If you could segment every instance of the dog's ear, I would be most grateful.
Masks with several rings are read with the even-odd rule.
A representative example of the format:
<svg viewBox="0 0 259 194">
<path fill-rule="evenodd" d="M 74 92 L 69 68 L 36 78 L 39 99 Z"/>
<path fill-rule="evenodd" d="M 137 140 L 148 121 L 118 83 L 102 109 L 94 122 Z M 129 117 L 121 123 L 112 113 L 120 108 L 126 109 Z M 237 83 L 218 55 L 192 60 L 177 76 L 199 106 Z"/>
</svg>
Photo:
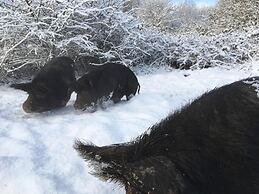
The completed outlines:
<svg viewBox="0 0 259 194">
<path fill-rule="evenodd" d="M 32 83 L 30 82 L 26 83 L 22 83 L 16 84 L 12 84 L 10 87 L 17 89 L 18 89 L 22 90 L 26 92 L 30 92 L 32 89 Z"/>
</svg>

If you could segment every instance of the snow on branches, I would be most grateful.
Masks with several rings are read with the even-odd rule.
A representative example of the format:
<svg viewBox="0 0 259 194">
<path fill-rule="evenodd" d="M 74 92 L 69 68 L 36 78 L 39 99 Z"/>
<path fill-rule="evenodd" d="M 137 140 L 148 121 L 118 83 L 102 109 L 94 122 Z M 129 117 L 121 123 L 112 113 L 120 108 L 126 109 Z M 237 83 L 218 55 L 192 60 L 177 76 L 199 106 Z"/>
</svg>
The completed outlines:
<svg viewBox="0 0 259 194">
<path fill-rule="evenodd" d="M 215 33 L 223 32 L 227 32 L 239 30 L 243 30 L 248 27 L 254 26 L 258 26 L 259 22 L 259 1 L 257 0 L 219 0 L 217 6 L 215 10 L 210 16 L 210 26 L 211 30 Z"/>
<path fill-rule="evenodd" d="M 6 1 L 0 4 L 0 34 L 1 32 L 0 43 L 1 47 L 0 54 L 1 77 L 9 75 L 25 66 L 32 65 L 40 66 L 47 60 L 53 56 L 62 55 L 67 55 L 73 58 L 83 55 L 96 54 L 100 53 L 104 54 L 109 51 L 111 47 L 118 46 L 122 38 L 129 31 L 124 27 L 126 22 L 130 28 L 131 19 L 124 16 L 125 15 L 121 10 L 125 1 L 91 1 L 87 0 L 83 1 L 79 0 L 73 1 L 59 1 L 55 0 L 51 1 L 38 0 L 34 1 L 15 0 L 13 1 Z"/>
<path fill-rule="evenodd" d="M 0 38 L 0 80 L 10 77 L 24 76 L 25 71 L 30 77 L 33 71 L 41 66 L 50 58 L 54 56 L 65 55 L 69 56 L 78 62 L 77 66 L 83 66 L 81 58 L 91 57 L 101 63 L 108 61 L 119 61 L 125 65 L 134 66 L 155 66 L 166 65 L 175 68 L 201 68 L 220 65 L 231 65 L 244 62 L 252 58 L 258 57 L 259 34 L 257 30 L 252 30 L 246 33 L 235 33 L 221 34 L 213 36 L 183 35 L 174 35 L 159 31 L 151 27 L 145 27 L 132 11 L 134 0 L 99 0 L 95 1 L 83 0 L 76 0 L 72 1 L 62 0 L 38 0 L 32 1 L 26 0 L 15 0 L 9 1 L 7 0 L 0 4 L 0 32 L 2 36 Z M 83 60 L 85 64 L 89 61 Z"/>
</svg>

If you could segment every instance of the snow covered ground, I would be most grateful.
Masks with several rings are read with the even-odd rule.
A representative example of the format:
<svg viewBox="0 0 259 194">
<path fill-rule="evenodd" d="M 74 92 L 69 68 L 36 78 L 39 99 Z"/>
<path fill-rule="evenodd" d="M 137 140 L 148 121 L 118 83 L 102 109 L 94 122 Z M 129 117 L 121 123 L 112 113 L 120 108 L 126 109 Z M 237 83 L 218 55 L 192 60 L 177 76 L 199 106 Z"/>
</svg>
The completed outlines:
<svg viewBox="0 0 259 194">
<path fill-rule="evenodd" d="M 141 87 L 140 94 L 136 96 L 128 102 L 124 102 L 93 113 L 75 111 L 72 106 L 76 96 L 74 94 L 67 107 L 60 110 L 39 114 L 27 114 L 22 111 L 21 106 L 27 96 L 24 92 L 12 89 L 4 85 L 0 86 L 0 193 L 3 194 L 66 194 L 118 194 L 125 193 L 124 189 L 112 183 L 107 183 L 103 182 L 88 173 L 91 171 L 83 160 L 77 155 L 76 151 L 72 148 L 74 140 L 78 138 L 93 142 L 98 145 L 104 145 L 128 141 L 139 135 L 152 125 L 168 115 L 168 113 L 177 109 L 200 95 L 204 92 L 231 82 L 254 75 L 259 75 L 259 62 L 254 62 L 243 67 L 236 68 L 229 70 L 222 68 L 213 68 L 201 70 L 189 71 L 184 71 L 176 70 L 171 72 L 159 71 L 151 75 L 143 75 L 139 76 Z"/>
</svg>

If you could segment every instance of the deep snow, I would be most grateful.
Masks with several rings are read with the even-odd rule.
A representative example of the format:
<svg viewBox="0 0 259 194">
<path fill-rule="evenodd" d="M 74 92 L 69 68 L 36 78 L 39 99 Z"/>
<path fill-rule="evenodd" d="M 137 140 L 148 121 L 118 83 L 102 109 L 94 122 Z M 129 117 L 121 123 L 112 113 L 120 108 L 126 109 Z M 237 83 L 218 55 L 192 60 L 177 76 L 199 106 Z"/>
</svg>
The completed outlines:
<svg viewBox="0 0 259 194">
<path fill-rule="evenodd" d="M 141 89 L 140 94 L 131 99 L 130 101 L 111 106 L 104 110 L 99 110 L 93 113 L 75 111 L 72 106 L 76 96 L 74 94 L 67 107 L 62 109 L 41 114 L 27 114 L 22 111 L 21 104 L 27 97 L 26 93 L 12 89 L 5 85 L 0 86 L 0 194 L 41 194 L 45 193 L 90 194 L 114 194 L 125 193 L 123 188 L 115 184 L 103 182 L 88 173 L 91 171 L 83 160 L 77 155 L 76 151 L 72 148 L 74 140 L 78 138 L 93 142 L 98 145 L 104 145 L 128 141 L 139 135 L 152 125 L 168 115 L 168 113 L 177 109 L 189 102 L 206 91 L 234 81 L 254 75 L 259 75 L 259 63 L 255 62 L 251 64 L 247 64 L 241 68 L 228 69 L 224 68 L 214 68 L 191 71 L 185 71 L 175 70 L 171 72 L 160 71 L 150 75 L 142 75 L 138 77 L 141 85 Z"/>
</svg>

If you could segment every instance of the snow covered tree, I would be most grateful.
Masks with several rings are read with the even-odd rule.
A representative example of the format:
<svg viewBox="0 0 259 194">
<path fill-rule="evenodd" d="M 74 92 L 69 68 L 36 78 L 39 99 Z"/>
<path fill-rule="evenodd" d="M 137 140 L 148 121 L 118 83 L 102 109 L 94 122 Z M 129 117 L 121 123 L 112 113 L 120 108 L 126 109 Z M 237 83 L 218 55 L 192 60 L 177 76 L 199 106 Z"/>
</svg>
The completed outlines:
<svg viewBox="0 0 259 194">
<path fill-rule="evenodd" d="M 139 17 L 146 25 L 150 27 L 154 27 L 159 30 L 169 32 L 173 34 L 183 34 L 196 32 L 204 22 L 204 18 L 207 18 L 208 16 L 207 8 L 198 8 L 193 0 L 186 0 L 180 4 L 174 4 L 174 1 L 162 0 L 143 0 L 139 5 L 137 13 Z"/>
<path fill-rule="evenodd" d="M 199 24 L 200 26 L 203 21 L 205 17 L 206 19 L 208 15 L 207 8 L 198 8 L 194 2 L 195 1 L 190 0 L 186 0 L 185 2 L 175 7 L 172 17 L 171 22 L 172 28 L 171 32 L 174 33 L 183 34 L 196 32 L 197 28 L 199 28 Z"/>
<path fill-rule="evenodd" d="M 210 24 L 217 32 L 217 30 L 225 32 L 235 30 L 241 30 L 247 27 L 259 25 L 259 1 L 257 0 L 220 0 L 215 11 L 211 16 L 211 24 Z"/>
<path fill-rule="evenodd" d="M 138 0 L 99 0 L 95 1 L 83 0 L 75 0 L 71 1 L 67 0 L 51 0 L 53 1 L 43 0 L 28 1 L 20 0 L 6 0 L 0 4 L 0 48 L 0 81 L 10 77 L 19 77 L 26 75 L 30 76 L 50 58 L 54 56 L 66 55 L 77 61 L 78 70 L 84 72 L 84 66 L 87 62 L 100 63 L 108 61 L 119 61 L 122 63 L 133 67 L 138 66 L 159 66 L 164 65 L 176 68 L 200 68 L 221 65 L 229 65 L 242 63 L 254 57 L 259 59 L 259 48 L 258 31 L 255 30 L 245 34 L 237 34 L 219 35 L 212 37 L 200 37 L 193 34 L 187 35 L 179 31 L 173 35 L 169 33 L 164 33 L 164 30 L 172 32 L 174 21 L 180 21 L 179 18 L 186 17 L 178 27 L 184 31 L 190 31 L 196 28 L 199 22 L 195 22 L 184 28 L 185 20 L 193 18 L 192 14 L 188 15 L 189 9 L 184 8 L 183 14 L 178 18 L 175 11 L 175 6 L 171 6 L 167 0 L 156 0 L 163 6 L 155 6 L 157 11 L 151 9 L 154 4 L 151 4 L 150 9 L 143 10 L 138 8 L 138 6 L 146 8 L 150 5 Z M 136 16 L 137 12 L 144 22 L 147 15 L 150 16 L 146 18 L 151 27 L 147 27 Z M 156 28 L 152 27 L 155 24 Z"/>
<path fill-rule="evenodd" d="M 0 3 L 0 45 L 2 49 L 0 51 L 0 67 L 1 77 L 12 74 L 28 67 L 24 72 L 30 72 L 28 70 L 36 69 L 52 56 L 67 55 L 75 59 L 81 56 L 88 55 L 95 55 L 106 58 L 118 57 L 117 52 L 109 53 L 112 49 L 121 44 L 124 36 L 129 33 L 129 29 L 138 28 L 136 21 L 130 15 L 125 14 L 121 11 L 125 5 L 126 0 L 105 0 L 91 1 L 87 0 L 61 1 L 55 0 L 51 1 L 45 0 L 26 1 L 22 0 L 7 1 Z"/>
<path fill-rule="evenodd" d="M 125 12 L 130 11 L 139 7 L 141 0 L 128 0 L 124 2 L 123 7 L 124 5 L 123 10 Z"/>
<path fill-rule="evenodd" d="M 172 16 L 173 8 L 169 0 L 142 0 L 140 3 L 139 8 L 137 12 L 137 14 L 143 22 L 149 26 L 156 27 L 160 29 L 164 30 L 169 27 L 171 22 Z"/>
</svg>

